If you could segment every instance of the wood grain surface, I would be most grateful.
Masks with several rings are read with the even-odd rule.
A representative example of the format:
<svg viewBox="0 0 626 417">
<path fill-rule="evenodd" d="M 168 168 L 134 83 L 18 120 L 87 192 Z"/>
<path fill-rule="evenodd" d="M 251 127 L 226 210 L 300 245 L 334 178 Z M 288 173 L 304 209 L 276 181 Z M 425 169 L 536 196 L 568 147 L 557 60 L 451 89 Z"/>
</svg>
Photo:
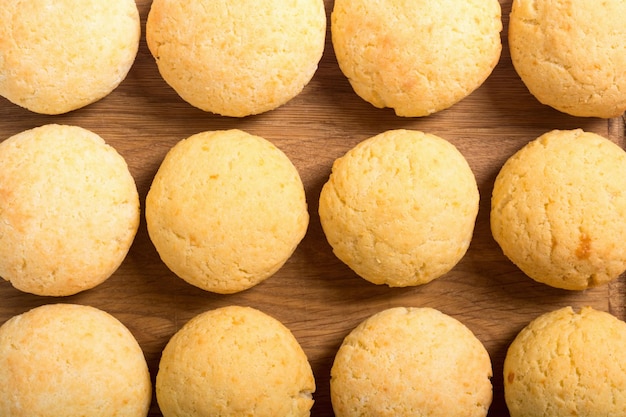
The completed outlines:
<svg viewBox="0 0 626 417">
<path fill-rule="evenodd" d="M 506 33 L 512 1 L 501 0 L 504 24 L 502 57 L 498 65 L 483 86 L 454 107 L 425 118 L 399 118 L 389 109 L 376 109 L 356 96 L 338 67 L 328 33 L 325 52 L 316 75 L 301 94 L 279 109 L 257 116 L 239 119 L 217 116 L 197 110 L 181 100 L 161 78 L 145 43 L 145 23 L 151 1 L 138 0 L 144 34 L 137 59 L 126 80 L 110 96 L 85 108 L 60 116 L 36 115 L 0 98 L 0 141 L 26 129 L 49 123 L 74 124 L 97 132 L 126 158 L 139 190 L 142 207 L 153 176 L 167 151 L 179 140 L 205 130 L 239 128 L 272 141 L 289 156 L 299 170 L 306 189 L 311 218 L 308 233 L 286 265 L 272 277 L 252 289 L 233 295 L 218 295 L 202 291 L 182 281 L 164 266 L 150 241 L 143 219 L 134 243 L 124 263 L 112 277 L 98 287 L 67 298 L 40 297 L 22 293 L 0 279 L 0 325 L 13 316 L 40 305 L 60 302 L 92 305 L 113 314 L 132 331 L 144 351 L 154 381 L 161 352 L 170 337 L 193 316 L 210 309 L 233 304 L 256 307 L 282 321 L 293 333 L 310 359 L 317 385 L 312 416 L 332 416 L 328 379 L 334 356 L 344 337 L 364 318 L 391 306 L 426 306 L 436 308 L 462 321 L 484 344 L 492 357 L 494 397 L 489 416 L 507 416 L 502 383 L 502 363 L 508 346 L 519 330 L 538 315 L 566 305 L 578 307 L 589 305 L 624 319 L 625 276 L 606 286 L 581 292 L 558 290 L 532 281 L 506 259 L 492 237 L 489 228 L 490 197 L 495 176 L 505 160 L 526 143 L 549 130 L 581 128 L 601 134 L 625 147 L 623 118 L 609 120 L 570 117 L 538 103 L 525 88 L 511 65 Z M 465 155 L 476 176 L 482 198 L 473 240 L 465 258 L 448 274 L 424 286 L 392 289 L 366 282 L 335 258 L 325 239 L 317 214 L 319 193 L 329 175 L 332 162 L 362 140 L 386 130 L 398 128 L 417 129 L 447 138 Z M 149 416 L 161 416 L 155 398 Z M 325 0 L 328 17 L 334 0 Z"/>
</svg>

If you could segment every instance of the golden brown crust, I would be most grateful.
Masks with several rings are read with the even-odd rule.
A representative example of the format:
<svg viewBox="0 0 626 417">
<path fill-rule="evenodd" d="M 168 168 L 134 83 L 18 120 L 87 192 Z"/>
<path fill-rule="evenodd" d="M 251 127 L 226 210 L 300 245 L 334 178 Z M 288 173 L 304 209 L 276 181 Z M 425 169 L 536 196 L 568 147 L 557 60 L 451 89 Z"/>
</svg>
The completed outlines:
<svg viewBox="0 0 626 417">
<path fill-rule="evenodd" d="M 624 20 L 626 13 L 626 3 L 622 0 L 611 0 L 600 3 L 595 0 L 578 0 L 574 2 L 561 0 L 514 0 L 509 23 L 509 42 L 512 60 L 516 70 L 532 94 L 542 103 L 574 116 L 611 118 L 621 115 L 626 109 L 626 35 Z"/>
<path fill-rule="evenodd" d="M 506 256 L 531 278 L 557 288 L 580 290 L 610 282 L 626 270 L 626 247 L 623 243 L 626 230 L 626 152 L 614 143 L 598 135 L 577 129 L 561 131 L 557 130 L 546 133 L 528 144 L 509 159 L 502 168 L 495 181 L 491 205 L 491 231 Z"/>
<path fill-rule="evenodd" d="M 65 296 L 95 287 L 111 276 L 126 257 L 139 226 L 140 211 L 138 194 L 134 180 L 124 159 L 97 134 L 77 126 L 45 125 L 18 134 L 0 143 L 0 276 L 22 291 L 44 296 Z"/>
<path fill-rule="evenodd" d="M 83 107 L 106 96 L 122 82 L 134 62 L 138 49 L 141 31 L 138 9 L 134 0 L 99 0 L 83 1 L 78 8 L 75 1 L 59 0 L 53 2 L 38 0 L 25 2 L 18 0 L 4 0 L 0 12 L 0 94 L 12 102 L 37 113 L 60 114 Z"/>
<path fill-rule="evenodd" d="M 194 317 L 173 336 L 163 351 L 156 380 L 156 394 L 161 411 L 165 417 L 189 415 L 205 415 L 231 417 L 250 415 L 261 417 L 308 417 L 313 403 L 311 395 L 315 390 L 315 381 L 306 355 L 290 331 L 279 321 L 253 308 L 236 306 L 229 306 L 206 312 Z"/>
<path fill-rule="evenodd" d="M 309 219 L 303 184 L 295 167 L 285 154 L 267 140 L 239 130 L 201 132 L 180 142 L 171 149 L 156 174 L 146 199 L 146 217 L 149 235 L 162 259 L 174 273 L 191 284 L 206 290 L 221 293 L 233 293 L 252 287 L 272 275 L 286 262 L 306 233 Z"/>
<path fill-rule="evenodd" d="M 446 273 L 458 263 L 469 247 L 478 210 L 479 193 L 472 171 L 464 157 L 452 144 L 437 136 L 409 130 L 391 130 L 365 140 L 334 162 L 331 175 L 321 192 L 319 206 L 320 219 L 327 239 L 336 256 L 362 277 L 370 282 L 392 286 L 407 286 L 424 284 Z"/>
<path fill-rule="evenodd" d="M 238 2 L 236 8 L 231 1 L 185 0 L 155 0 L 151 6 L 146 28 L 147 43 L 165 81 L 188 103 L 203 110 L 227 116 L 240 117 L 266 112 L 282 105 L 300 93 L 313 76 L 324 49 L 326 30 L 326 16 L 323 0 L 271 0 Z"/>
<path fill-rule="evenodd" d="M 499 60 L 501 49 L 500 33 L 502 29 L 500 3 L 496 0 L 448 0 L 442 1 L 388 0 L 382 1 L 356 0 L 336 0 L 331 17 L 332 42 L 339 66 L 359 96 L 377 107 L 391 107 L 400 116 L 425 116 L 452 106 L 478 88 L 489 76 Z"/>
<path fill-rule="evenodd" d="M 505 398 L 511 417 L 532 417 L 606 416 L 621 415 L 626 408 L 626 356 L 623 349 L 626 344 L 626 324 L 610 314 L 587 307 L 577 313 L 569 306 L 539 316 L 521 331 L 509 347 L 504 364 L 504 380 Z"/>
<path fill-rule="evenodd" d="M 392 308 L 380 312 L 364 321 L 346 337 L 336 355 L 331 371 L 331 399 L 336 417 L 380 416 L 469 417 L 485 417 L 492 400 L 492 386 L 490 380 L 492 373 L 490 357 L 482 344 L 466 326 L 449 316 L 431 308 Z"/>
<path fill-rule="evenodd" d="M 151 381 L 147 365 L 140 346 L 126 327 L 111 315 L 92 307 L 67 304 L 50 304 L 32 310 L 12 318 L 0 327 L 0 415 L 15 417 L 84 417 L 143 417 L 147 415 L 152 396 Z"/>
</svg>

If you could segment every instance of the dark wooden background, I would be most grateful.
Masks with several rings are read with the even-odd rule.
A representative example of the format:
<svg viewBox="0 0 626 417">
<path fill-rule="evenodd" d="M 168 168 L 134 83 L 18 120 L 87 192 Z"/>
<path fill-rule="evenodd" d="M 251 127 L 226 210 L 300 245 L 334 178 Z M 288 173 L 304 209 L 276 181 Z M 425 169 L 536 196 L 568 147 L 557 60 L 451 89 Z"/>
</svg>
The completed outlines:
<svg viewBox="0 0 626 417">
<path fill-rule="evenodd" d="M 74 124 L 95 131 L 124 156 L 137 183 L 142 205 L 153 177 L 166 152 L 181 139 L 205 130 L 238 128 L 266 138 L 283 150 L 297 166 L 305 185 L 311 218 L 307 235 L 285 266 L 274 276 L 250 290 L 234 295 L 215 295 L 190 286 L 170 272 L 160 260 L 147 235 L 144 218 L 126 261 L 108 281 L 91 290 L 66 298 L 39 297 L 19 292 L 8 283 L 0 279 L 0 324 L 15 315 L 42 304 L 62 302 L 92 305 L 113 314 L 133 332 L 143 349 L 154 381 L 161 352 L 170 337 L 194 315 L 217 307 L 234 304 L 252 306 L 273 316 L 289 327 L 309 357 L 318 384 L 312 416 L 331 416 L 329 373 L 335 353 L 343 339 L 362 319 L 391 306 L 427 306 L 436 308 L 464 322 L 484 344 L 492 357 L 494 397 L 489 416 L 509 416 L 503 399 L 502 364 L 508 345 L 523 326 L 540 314 L 568 305 L 578 307 L 589 305 L 624 319 L 625 276 L 608 285 L 582 292 L 558 290 L 530 280 L 504 257 L 489 230 L 490 197 L 495 176 L 507 158 L 529 141 L 550 130 L 581 128 L 606 136 L 625 147 L 623 118 L 609 120 L 570 117 L 538 103 L 527 91 L 512 67 L 506 39 L 511 0 L 501 0 L 504 27 L 502 57 L 489 80 L 470 96 L 450 109 L 425 118 L 399 118 L 390 110 L 376 109 L 356 96 L 338 68 L 328 33 L 325 52 L 315 77 L 300 95 L 280 108 L 261 115 L 239 119 L 218 116 L 202 112 L 185 103 L 163 82 L 145 43 L 145 23 L 151 1 L 138 0 L 143 34 L 137 59 L 126 80 L 108 98 L 66 115 L 48 116 L 33 114 L 0 98 L 0 141 L 28 128 L 50 123 Z M 323 234 L 317 213 L 319 193 L 330 172 L 332 162 L 360 141 L 386 130 L 398 128 L 419 129 L 448 139 L 466 156 L 477 178 L 481 200 L 473 241 L 464 259 L 448 274 L 422 287 L 394 289 L 365 282 L 335 258 Z M 161 416 L 155 399 L 149 416 Z M 325 0 L 328 17 L 334 0 Z"/>
</svg>

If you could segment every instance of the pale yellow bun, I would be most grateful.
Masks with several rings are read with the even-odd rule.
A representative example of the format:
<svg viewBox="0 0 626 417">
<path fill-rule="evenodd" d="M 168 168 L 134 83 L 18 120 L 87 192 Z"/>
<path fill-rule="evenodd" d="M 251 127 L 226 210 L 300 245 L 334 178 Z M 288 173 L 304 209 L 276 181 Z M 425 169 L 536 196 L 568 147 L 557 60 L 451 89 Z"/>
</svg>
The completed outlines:
<svg viewBox="0 0 626 417">
<path fill-rule="evenodd" d="M 163 78 L 185 101 L 202 110 L 226 116 L 242 117 L 275 109 L 298 95 L 313 77 L 323 52 L 326 32 L 326 17 L 323 0 L 281 0 L 241 1 L 234 3 L 230 0 L 154 0 L 151 6 L 146 27 L 147 43 Z"/>
<path fill-rule="evenodd" d="M 502 29 L 501 10 L 498 0 L 467 0 L 425 1 L 385 0 L 381 1 L 359 0 L 336 0 L 331 17 L 332 42 L 339 66 L 357 94 L 366 101 L 379 108 L 388 107 L 394 109 L 397 115 L 411 117 L 428 115 L 452 106 L 477 89 L 489 76 L 499 60 L 501 51 L 500 33 Z"/>
<path fill-rule="evenodd" d="M 4 0 L 0 9 L 0 94 L 12 102 L 37 113 L 50 114 L 61 114 L 83 107 L 107 96 L 124 80 L 136 57 L 141 33 L 138 9 L 134 0 L 94 0 L 77 2 L 72 0 L 33 0 L 25 2 L 20 0 Z"/>
<path fill-rule="evenodd" d="M 12 318 L 0 327 L 0 415 L 10 417 L 112 417 L 147 417 L 152 395 L 152 387 L 148 368 L 141 348 L 129 330 L 119 321 L 108 313 L 92 307 L 68 304 L 52 304 L 36 308 Z"/>
<path fill-rule="evenodd" d="M 470 243 L 478 210 L 479 194 L 474 175 L 463 155 L 449 142 L 435 135 L 409 130 L 390 130 L 363 141 L 334 162 L 330 177 L 322 189 L 319 204 L 319 214 L 324 233 L 336 256 L 363 278 L 373 283 L 399 287 L 424 284 L 450 271 L 464 256 Z"/>
<path fill-rule="evenodd" d="M 187 323 L 172 337 L 163 351 L 156 380 L 156 396 L 163 417 L 194 416 L 210 416 L 233 417 L 245 416 L 266 417 L 308 417 L 313 403 L 312 394 L 315 390 L 315 380 L 306 355 L 291 332 L 279 321 L 258 310 L 248 307 L 230 306 L 202 313 Z"/>
<path fill-rule="evenodd" d="M 330 385 L 332 405 L 336 417 L 386 416 L 457 417 L 485 417 L 492 402 L 492 386 L 490 381 L 492 370 L 489 354 L 481 343 L 467 327 L 457 320 L 432 308 L 403 308 L 397 307 L 382 311 L 365 320 L 345 338 L 335 357 L 332 367 Z"/>
<path fill-rule="evenodd" d="M 167 154 L 154 179 L 146 199 L 146 218 L 149 235 L 164 263 L 177 275 L 189 283 L 205 290 L 220 293 L 233 293 L 252 287 L 275 273 L 290 257 L 306 233 L 309 219 L 303 184 L 295 167 L 284 153 L 266 139 L 238 130 L 201 132 L 179 142 Z"/>
<path fill-rule="evenodd" d="M 76 126 L 56 125 L 50 124 L 22 132 L 0 143 L 0 276 L 22 291 L 45 296 L 60 296 L 71 295 L 94 287 L 109 278 L 120 265 L 126 256 L 137 232 L 140 217 L 139 198 L 134 180 L 123 157 L 94 132 Z"/>
<path fill-rule="evenodd" d="M 504 363 L 504 384 L 505 398 L 511 417 L 564 417 L 577 416 L 594 417 L 623 415 L 626 408 L 626 350 L 626 324 L 610 314 L 587 307 L 575 313 L 569 306 L 539 316 L 521 331 L 509 347 Z"/>
<path fill-rule="evenodd" d="M 578 130 L 555 130 L 542 135 L 522 148 L 504 164 L 495 181 L 491 204 L 491 229 L 494 237 L 507 257 L 532 279 L 554 287 L 571 290 L 581 290 L 609 282 L 626 270 L 626 246 L 623 241 L 626 233 L 626 152 L 614 143 L 599 135 Z"/>
<path fill-rule="evenodd" d="M 549 0 L 537 1 L 513 0 L 509 24 L 509 44 L 514 67 L 530 92 L 542 103 L 573 116 L 610 118 L 620 116 L 626 109 L 626 27 L 625 23 L 626 5 L 625 0 L 611 0 L 599 2 L 595 0 Z"/>
</svg>

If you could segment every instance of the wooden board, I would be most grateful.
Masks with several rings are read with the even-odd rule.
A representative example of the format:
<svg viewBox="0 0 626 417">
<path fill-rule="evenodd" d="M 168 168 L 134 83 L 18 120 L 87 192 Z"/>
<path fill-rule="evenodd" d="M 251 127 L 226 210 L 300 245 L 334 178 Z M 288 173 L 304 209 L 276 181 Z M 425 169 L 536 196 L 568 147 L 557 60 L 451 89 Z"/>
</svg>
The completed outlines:
<svg viewBox="0 0 626 417">
<path fill-rule="evenodd" d="M 334 355 L 344 337 L 364 318 L 391 306 L 427 306 L 436 308 L 464 322 L 486 346 L 493 360 L 494 398 L 489 416 L 508 416 L 503 396 L 502 363 L 507 347 L 518 331 L 536 316 L 560 307 L 589 305 L 624 319 L 625 275 L 611 284 L 583 292 L 571 292 L 549 288 L 526 277 L 504 257 L 489 230 L 489 201 L 495 176 L 507 158 L 529 141 L 549 130 L 581 128 L 604 135 L 625 147 L 623 119 L 610 120 L 573 118 L 538 103 L 527 91 L 513 69 L 508 51 L 506 31 L 511 0 L 501 0 L 505 30 L 502 35 L 504 48 L 500 62 L 487 82 L 468 98 L 449 109 L 425 118 L 398 118 L 392 111 L 376 109 L 356 96 L 337 66 L 329 36 L 317 74 L 300 95 L 282 107 L 269 113 L 242 119 L 226 118 L 202 112 L 182 101 L 162 80 L 143 38 L 135 64 L 123 84 L 101 102 L 62 116 L 35 115 L 0 98 L 0 140 L 32 127 L 50 123 L 75 124 L 95 131 L 125 157 L 136 180 L 143 206 L 149 185 L 166 152 L 181 139 L 205 130 L 239 128 L 272 141 L 293 160 L 305 184 L 311 219 L 307 235 L 285 266 L 274 276 L 250 290 L 234 295 L 215 295 L 190 286 L 170 272 L 160 260 L 147 235 L 144 218 L 126 261 L 108 281 L 91 290 L 66 298 L 38 297 L 16 291 L 8 282 L 0 281 L 0 325 L 12 316 L 43 304 L 61 302 L 84 304 L 102 308 L 120 319 L 135 335 L 145 353 L 154 380 L 161 352 L 170 337 L 190 318 L 206 310 L 233 304 L 252 306 L 274 316 L 290 328 L 310 359 L 317 385 L 312 416 L 332 416 L 328 378 Z M 422 287 L 394 289 L 365 282 L 335 258 L 322 232 L 317 213 L 319 193 L 330 172 L 332 162 L 362 140 L 389 129 L 410 128 L 437 134 L 451 141 L 466 156 L 476 176 L 482 198 L 473 241 L 464 259 L 448 274 Z M 144 33 L 150 0 L 138 0 Z M 154 399 L 149 416 L 161 416 Z M 326 0 L 327 15 L 332 10 L 333 0 Z"/>
</svg>

